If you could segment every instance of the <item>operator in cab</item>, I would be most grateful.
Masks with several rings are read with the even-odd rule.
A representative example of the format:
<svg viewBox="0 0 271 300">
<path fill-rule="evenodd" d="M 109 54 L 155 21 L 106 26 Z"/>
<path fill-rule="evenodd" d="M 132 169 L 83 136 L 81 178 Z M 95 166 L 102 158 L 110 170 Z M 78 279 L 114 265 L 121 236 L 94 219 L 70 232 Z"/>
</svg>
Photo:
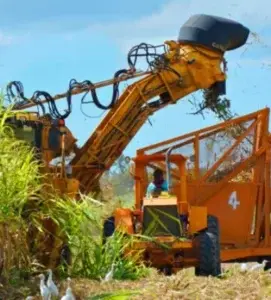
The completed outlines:
<svg viewBox="0 0 271 300">
<path fill-rule="evenodd" d="M 166 180 L 164 178 L 163 171 L 160 169 L 155 169 L 154 173 L 153 174 L 153 181 L 148 185 L 147 192 L 146 194 L 147 198 L 154 197 L 160 197 L 158 196 L 162 193 L 160 192 L 168 192 L 168 184 Z"/>
</svg>

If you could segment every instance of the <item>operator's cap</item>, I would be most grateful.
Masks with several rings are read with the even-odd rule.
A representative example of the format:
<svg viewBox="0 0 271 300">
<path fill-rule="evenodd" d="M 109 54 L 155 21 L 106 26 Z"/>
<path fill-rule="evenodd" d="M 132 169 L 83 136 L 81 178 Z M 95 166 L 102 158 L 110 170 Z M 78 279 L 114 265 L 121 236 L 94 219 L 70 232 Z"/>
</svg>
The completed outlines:
<svg viewBox="0 0 271 300">
<path fill-rule="evenodd" d="M 161 170 L 162 169 L 156 168 L 153 173 L 153 176 L 156 177 L 156 176 L 163 175 L 163 171 Z"/>
<path fill-rule="evenodd" d="M 59 119 L 58 122 L 58 126 L 65 126 L 65 120 L 63 119 Z"/>
</svg>

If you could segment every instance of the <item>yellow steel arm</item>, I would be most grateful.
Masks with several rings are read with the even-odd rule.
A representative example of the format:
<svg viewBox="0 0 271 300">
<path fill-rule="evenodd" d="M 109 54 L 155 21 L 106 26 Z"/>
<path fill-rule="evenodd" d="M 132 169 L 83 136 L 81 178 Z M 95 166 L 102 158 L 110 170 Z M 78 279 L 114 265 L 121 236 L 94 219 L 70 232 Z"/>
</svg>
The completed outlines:
<svg viewBox="0 0 271 300">
<path fill-rule="evenodd" d="M 180 45 L 172 41 L 166 43 L 171 48 L 166 54 L 167 68 L 161 66 L 145 77 L 127 87 L 114 106 L 107 114 L 91 136 L 84 145 L 78 152 L 71 163 L 73 167 L 73 175 L 81 182 L 81 191 L 85 193 L 91 192 L 98 186 L 100 177 L 106 169 L 109 169 L 151 114 L 170 104 L 174 104 L 180 99 L 189 94 L 200 89 L 210 88 L 214 83 L 223 81 L 227 78 L 221 67 L 223 60 L 223 54 L 200 46 Z M 150 100 L 156 97 L 160 97 L 159 101 L 150 102 Z"/>
</svg>

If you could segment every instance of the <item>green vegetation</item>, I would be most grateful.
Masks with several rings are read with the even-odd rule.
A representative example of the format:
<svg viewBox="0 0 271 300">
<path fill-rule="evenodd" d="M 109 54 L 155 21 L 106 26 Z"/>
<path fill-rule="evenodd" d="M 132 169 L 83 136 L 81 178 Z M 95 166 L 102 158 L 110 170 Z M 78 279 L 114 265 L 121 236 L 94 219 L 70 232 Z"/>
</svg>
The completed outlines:
<svg viewBox="0 0 271 300">
<path fill-rule="evenodd" d="M 100 280 L 110 271 L 112 263 L 115 263 L 114 279 L 121 279 L 135 280 L 148 274 L 148 270 L 138 262 L 139 256 L 124 256 L 125 251 L 132 241 L 127 237 L 116 233 L 104 243 L 102 239 L 102 228 L 103 220 L 113 208 L 89 197 L 85 197 L 80 201 L 68 198 L 60 198 L 55 195 L 43 194 L 41 176 L 38 171 L 39 167 L 38 163 L 34 158 L 34 152 L 26 142 L 16 139 L 11 128 L 5 125 L 5 120 L 12 115 L 11 107 L 5 111 L 0 107 L 0 136 L 1 140 L 0 147 L 0 237 L 1 241 L 0 248 L 0 279 L 5 285 L 18 286 L 35 273 L 43 271 L 43 267 L 39 261 L 40 253 L 34 253 L 42 250 L 37 244 L 48 235 L 43 225 L 45 220 L 51 220 L 58 226 L 59 230 L 55 232 L 55 243 L 59 245 L 64 242 L 68 245 L 72 255 L 71 264 L 66 268 L 62 265 L 58 273 L 63 278 L 69 276 L 73 278 L 88 278 L 94 280 Z M 28 242 L 30 226 L 36 230 L 36 242 L 30 248 Z M 118 206 L 122 199 L 117 199 L 114 204 Z"/>
<path fill-rule="evenodd" d="M 61 199 L 56 197 L 51 199 L 47 199 L 37 212 L 32 215 L 32 223 L 39 227 L 41 232 L 43 229 L 38 221 L 47 217 L 52 219 L 60 228 L 59 236 L 67 236 L 66 242 L 71 250 L 72 254 L 72 262 L 68 269 L 69 276 L 74 277 L 81 277 L 94 279 L 98 280 L 106 275 L 110 271 L 112 263 L 115 263 L 114 279 L 136 279 L 146 274 L 146 270 L 144 266 L 138 263 L 139 257 L 137 256 L 124 257 L 124 253 L 132 241 L 132 239 L 124 236 L 120 233 L 116 233 L 103 244 L 102 238 L 103 210 L 104 208 L 102 204 L 96 201 L 95 202 L 89 197 L 85 197 L 79 202 L 72 199 Z M 61 271 L 62 276 L 67 276 L 66 269 L 64 267 Z"/>
<path fill-rule="evenodd" d="M 11 129 L 5 125 L 5 120 L 12 115 L 10 108 L 4 112 L 0 98 L 0 137 L 1 141 L 0 146 L 0 237 L 1 241 L 0 254 L 0 270 L 3 277 L 8 278 L 13 273 L 13 269 L 24 268 L 29 268 L 31 263 L 26 243 L 26 231 L 27 225 L 22 217 L 23 209 L 28 200 L 36 194 L 40 186 L 40 178 L 38 174 L 38 164 L 33 159 L 33 152 L 26 143 L 16 140 Z"/>
</svg>

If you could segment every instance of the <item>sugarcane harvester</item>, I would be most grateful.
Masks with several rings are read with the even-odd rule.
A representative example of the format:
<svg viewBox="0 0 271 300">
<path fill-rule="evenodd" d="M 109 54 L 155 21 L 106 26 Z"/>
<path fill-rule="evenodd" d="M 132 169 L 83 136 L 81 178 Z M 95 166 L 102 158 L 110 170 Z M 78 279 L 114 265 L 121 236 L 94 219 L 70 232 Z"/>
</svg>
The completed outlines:
<svg viewBox="0 0 271 300">
<path fill-rule="evenodd" d="M 8 86 L 8 95 L 13 104 L 14 110 L 19 111 L 18 116 L 8 121 L 20 127 L 25 126 L 31 127 L 34 131 L 31 141 L 43 163 L 41 171 L 47 175 L 46 177 L 60 193 L 74 196 L 80 192 L 86 194 L 99 191 L 99 181 L 104 172 L 110 168 L 149 117 L 159 110 L 171 104 L 176 104 L 179 100 L 192 93 L 199 90 L 208 90 L 212 96 L 205 99 L 205 107 L 217 112 L 216 108 L 224 101 L 219 96 L 226 94 L 226 61 L 224 56 L 226 52 L 243 46 L 246 42 L 249 35 L 249 29 L 237 22 L 223 18 L 203 14 L 193 16 L 181 27 L 176 41 L 167 41 L 161 46 L 154 46 L 144 43 L 134 46 L 128 53 L 128 69 L 122 69 L 116 72 L 113 79 L 95 84 L 88 80 L 81 82 L 71 79 L 67 93 L 51 96 L 48 92 L 36 91 L 31 98 L 25 97 L 21 83 L 17 81 L 11 82 Z M 72 111 L 72 96 L 83 93 L 82 104 L 86 103 L 87 94 L 92 95 L 92 101 L 98 108 L 109 111 L 81 148 L 76 146 L 76 140 L 65 125 L 65 120 Z M 73 152 L 73 157 L 70 162 L 71 171 L 68 176 L 58 170 L 57 176 L 54 168 L 50 166 L 50 161 L 59 156 L 68 155 Z M 110 84 L 113 84 L 113 94 L 111 102 L 106 105 L 100 102 L 96 93 L 96 89 Z M 149 68 L 143 72 L 137 72 L 136 63 L 139 57 L 145 57 Z M 67 110 L 61 114 L 56 105 L 56 101 L 66 97 L 68 106 Z M 119 95 L 119 82 L 134 79 L 132 83 Z M 42 114 L 35 114 L 26 110 L 35 106 L 42 108 Z M 48 104 L 49 112 L 46 112 L 45 105 Z M 63 135 L 66 139 L 63 144 Z M 162 49 L 161 54 L 158 49 Z M 17 95 L 13 90 L 17 90 Z"/>
<path fill-rule="evenodd" d="M 165 269 L 167 273 L 186 267 L 195 267 L 196 274 L 205 275 L 218 275 L 220 271 L 220 262 L 262 262 L 265 270 L 270 269 L 271 263 L 270 188 L 271 136 L 269 130 L 270 108 L 264 109 L 211 126 L 138 149 L 135 161 L 134 175 L 135 181 L 135 210 L 118 208 L 112 217 L 105 222 L 105 235 L 110 236 L 117 227 L 125 224 L 126 232 L 133 235 L 136 240 L 137 235 L 148 232 L 154 238 L 154 242 L 147 239 L 135 241 L 132 248 L 133 251 L 143 251 L 145 261 L 155 267 Z M 148 174 L 158 168 L 167 175 L 168 191 L 162 193 L 157 197 L 150 198 L 145 192 L 149 181 Z M 158 242 L 165 245 L 160 246 Z"/>
</svg>

